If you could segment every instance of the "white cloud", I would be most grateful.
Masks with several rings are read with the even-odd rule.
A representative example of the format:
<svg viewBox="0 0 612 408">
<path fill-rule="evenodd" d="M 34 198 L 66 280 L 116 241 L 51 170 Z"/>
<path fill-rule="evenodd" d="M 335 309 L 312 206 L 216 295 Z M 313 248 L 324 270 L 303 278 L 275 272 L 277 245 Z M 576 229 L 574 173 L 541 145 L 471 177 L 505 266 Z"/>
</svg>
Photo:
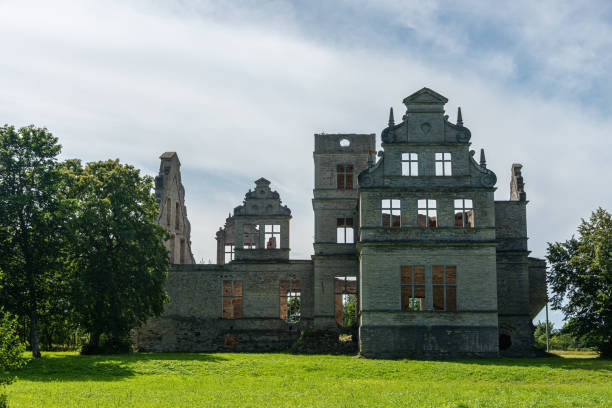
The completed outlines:
<svg viewBox="0 0 612 408">
<path fill-rule="evenodd" d="M 610 207 L 612 193 L 602 185 L 602 178 L 612 173 L 612 166 L 605 153 L 611 148 L 608 135 L 612 120 L 596 116 L 575 103 L 561 99 L 545 99 L 539 89 L 494 81 L 495 76 L 514 77 L 518 67 L 513 53 L 498 50 L 486 54 L 490 59 L 465 58 L 462 70 L 402 47 L 392 53 L 359 46 L 344 47 L 308 37 L 307 32 L 290 29 L 297 16 L 293 7 L 268 3 L 272 16 L 245 11 L 233 8 L 228 21 L 213 2 L 184 9 L 179 3 L 170 15 L 164 7 L 152 8 L 141 3 L 52 2 L 5 2 L 0 5 L 0 121 L 22 126 L 31 122 L 49 127 L 64 145 L 64 156 L 95 160 L 118 157 L 155 175 L 161 151 L 177 151 L 182 162 L 196 259 L 215 259 L 214 233 L 260 175 L 269 178 L 293 212 L 292 245 L 294 257 L 305 258 L 312 252 L 313 227 L 311 202 L 313 132 L 379 132 L 385 125 L 390 104 L 400 113 L 402 98 L 426 85 L 450 98 L 447 111 L 454 120 L 457 104 L 462 106 L 466 125 L 472 129 L 474 148 L 485 147 L 489 167 L 498 173 L 498 199 L 507 199 L 511 163 L 523 162 L 529 205 L 529 243 L 536 256 L 543 256 L 546 241 L 567 239 L 580 220 L 597 206 Z M 609 30 L 596 21 L 594 28 L 580 32 L 575 38 L 567 31 L 561 39 L 545 38 L 567 23 L 568 13 L 549 15 L 537 8 L 512 29 L 519 45 L 533 43 L 528 52 L 549 47 L 563 51 L 559 57 L 544 55 L 545 64 L 559 66 L 550 73 L 552 79 L 579 73 L 573 88 L 601 73 L 601 65 L 581 70 L 581 64 L 592 62 L 592 52 L 600 52 L 609 40 L 589 38 L 592 30 Z M 469 52 L 458 22 L 440 30 L 434 14 L 441 9 L 435 6 L 424 11 L 409 8 L 397 17 L 436 44 L 430 54 L 453 51 L 457 55 Z M 505 17 L 501 12 L 491 18 L 521 21 L 514 12 Z M 586 42 L 586 49 L 575 48 L 577 43 Z M 493 75 L 480 75 L 482 66 Z"/>
</svg>

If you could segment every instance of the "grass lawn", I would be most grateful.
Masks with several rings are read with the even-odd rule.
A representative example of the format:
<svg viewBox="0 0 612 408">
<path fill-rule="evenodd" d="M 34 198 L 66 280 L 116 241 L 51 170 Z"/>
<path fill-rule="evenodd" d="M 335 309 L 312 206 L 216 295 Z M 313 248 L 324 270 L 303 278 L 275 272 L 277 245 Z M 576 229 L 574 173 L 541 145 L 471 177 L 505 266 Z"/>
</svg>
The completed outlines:
<svg viewBox="0 0 612 408">
<path fill-rule="evenodd" d="M 30 361 L 27 367 L 16 372 L 17 380 L 8 389 L 10 407 L 178 407 L 220 406 L 237 407 L 247 406 L 276 407 L 353 407 L 397 406 L 401 407 L 612 407 L 612 362 L 586 355 L 535 359 L 480 359 L 447 361 L 371 360 L 350 356 L 270 354 L 139 354 L 112 356 L 80 356 L 74 353 L 46 353 L 42 359 Z"/>
</svg>

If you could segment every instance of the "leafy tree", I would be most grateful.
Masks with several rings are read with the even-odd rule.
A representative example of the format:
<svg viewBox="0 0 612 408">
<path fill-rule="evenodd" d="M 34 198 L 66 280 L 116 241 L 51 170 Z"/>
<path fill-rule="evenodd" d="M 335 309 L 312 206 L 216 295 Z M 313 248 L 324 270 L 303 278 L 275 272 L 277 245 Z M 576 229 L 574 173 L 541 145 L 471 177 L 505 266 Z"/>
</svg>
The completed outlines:
<svg viewBox="0 0 612 408">
<path fill-rule="evenodd" d="M 75 209 L 72 220 L 73 240 L 67 258 L 72 277 L 72 305 L 79 325 L 89 333 L 89 342 L 82 352 L 96 353 L 102 351 L 101 339 L 114 349 L 125 344 L 130 329 L 144 322 L 149 316 L 161 314 L 167 296 L 163 286 L 169 265 L 168 252 L 163 244 L 168 232 L 155 223 L 158 207 L 152 192 L 152 179 L 147 176 L 142 177 L 136 168 L 110 161 L 89 163 L 83 169 L 77 161 L 67 162 L 63 167 L 63 172 L 72 176 L 72 191 L 70 196 Z"/>
<path fill-rule="evenodd" d="M 62 243 L 63 230 L 62 225 L 63 219 L 61 202 L 57 196 L 59 181 L 59 176 L 56 170 L 58 155 L 61 149 L 57 139 L 45 129 L 32 126 L 24 127 L 17 130 L 12 126 L 6 125 L 0 128 L 0 267 L 5 273 L 3 280 L 4 287 L 0 293 L 0 302 L 10 311 L 29 320 L 29 335 L 33 357 L 40 357 L 38 334 L 38 322 L 46 303 L 51 300 L 55 299 L 62 280 L 61 260 L 58 256 Z"/>
<path fill-rule="evenodd" d="M 564 242 L 549 243 L 546 257 L 550 266 L 548 283 L 553 293 L 551 300 L 553 308 L 563 311 L 568 320 L 564 331 L 577 337 L 585 337 L 597 346 L 602 355 L 608 357 L 612 356 L 612 216 L 602 208 L 598 208 L 587 221 L 583 220 L 578 228 L 578 238 L 573 237 Z"/>
</svg>

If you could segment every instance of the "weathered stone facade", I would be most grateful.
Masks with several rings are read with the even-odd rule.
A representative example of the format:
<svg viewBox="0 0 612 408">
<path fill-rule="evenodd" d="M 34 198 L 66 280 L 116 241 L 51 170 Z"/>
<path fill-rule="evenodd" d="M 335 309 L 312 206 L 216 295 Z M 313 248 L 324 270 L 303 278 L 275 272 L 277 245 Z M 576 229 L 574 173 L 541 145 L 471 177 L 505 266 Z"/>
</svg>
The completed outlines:
<svg viewBox="0 0 612 408">
<path fill-rule="evenodd" d="M 487 168 L 483 150 L 477 163 L 470 148 L 471 131 L 464 126 L 460 110 L 455 124 L 443 113 L 447 99 L 426 87 L 404 99 L 407 110 L 397 125 L 391 109 L 388 127 L 381 132 L 382 150 L 376 154 L 375 134 L 315 134 L 313 208 L 315 216 L 314 254 L 311 260 L 289 260 L 291 213 L 266 179 L 259 179 L 217 233 L 217 265 L 173 265 L 166 283 L 171 300 L 164 314 L 137 331 L 138 349 L 155 351 L 276 350 L 289 346 L 304 328 L 311 327 L 322 332 L 353 332 L 359 339 L 360 352 L 367 357 L 401 357 L 434 358 L 464 356 L 533 355 L 533 328 L 531 320 L 546 303 L 545 261 L 527 256 L 526 197 L 520 164 L 512 165 L 510 201 L 495 201 L 493 197 L 497 176 Z"/>
<path fill-rule="evenodd" d="M 167 229 L 170 234 L 170 239 L 164 243 L 169 250 L 170 262 L 173 264 L 196 264 L 191 249 L 191 242 L 190 237 L 191 227 L 187 217 L 187 210 L 184 202 L 185 192 L 181 179 L 180 166 L 180 162 L 176 152 L 165 152 L 160 157 L 161 161 L 159 173 L 155 180 L 155 189 L 156 199 L 159 204 L 160 210 L 157 223 Z"/>
</svg>

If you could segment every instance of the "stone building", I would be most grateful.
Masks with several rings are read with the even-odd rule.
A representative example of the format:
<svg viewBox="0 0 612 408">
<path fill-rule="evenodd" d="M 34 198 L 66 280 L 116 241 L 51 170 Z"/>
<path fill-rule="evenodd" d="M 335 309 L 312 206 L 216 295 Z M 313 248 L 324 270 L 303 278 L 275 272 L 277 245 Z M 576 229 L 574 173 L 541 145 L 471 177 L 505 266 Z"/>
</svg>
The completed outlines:
<svg viewBox="0 0 612 408">
<path fill-rule="evenodd" d="M 533 355 L 533 317 L 545 306 L 545 261 L 528 257 L 526 222 L 526 198 L 520 164 L 512 165 L 510 201 L 494 201 L 496 175 L 487 167 L 483 150 L 477 162 L 470 148 L 471 132 L 464 126 L 460 109 L 453 124 L 443 110 L 448 99 L 426 87 L 404 99 L 406 112 L 396 125 L 391 109 L 388 126 L 381 132 L 381 151 L 376 154 L 375 134 L 316 134 L 314 143 L 314 254 L 310 260 L 290 260 L 290 211 L 267 180 L 261 177 L 217 232 L 217 265 L 181 265 L 175 253 L 166 286 L 171 299 L 163 315 L 137 330 L 137 348 L 155 351 L 276 350 L 288 347 L 304 328 L 311 327 L 323 335 L 351 333 L 358 338 L 360 353 L 369 357 L 403 357 L 432 358 L 462 356 Z M 162 155 L 162 171 L 166 161 L 178 172 L 176 153 Z M 188 226 L 179 174 L 177 180 L 184 225 Z M 172 185 L 162 184 L 159 189 L 160 201 L 177 195 L 164 192 Z M 176 233 L 161 207 L 160 223 Z"/>
</svg>

